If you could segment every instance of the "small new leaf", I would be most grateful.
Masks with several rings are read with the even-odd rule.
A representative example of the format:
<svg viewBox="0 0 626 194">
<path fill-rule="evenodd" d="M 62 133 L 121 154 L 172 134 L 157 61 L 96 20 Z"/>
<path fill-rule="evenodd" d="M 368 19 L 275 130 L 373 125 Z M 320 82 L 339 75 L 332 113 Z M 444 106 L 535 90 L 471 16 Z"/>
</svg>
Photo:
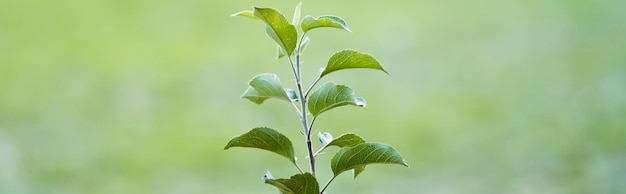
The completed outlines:
<svg viewBox="0 0 626 194">
<path fill-rule="evenodd" d="M 327 65 L 324 69 L 320 76 L 320 78 L 332 72 L 344 69 L 357 68 L 363 68 L 374 69 L 382 71 L 388 74 L 388 73 L 380 64 L 375 58 L 367 54 L 363 53 L 353 50 L 343 50 L 334 54 L 329 60 Z"/>
<path fill-rule="evenodd" d="M 409 167 L 405 160 L 401 157 L 400 153 L 393 148 L 385 144 L 379 143 L 364 143 L 353 147 L 345 147 L 339 150 L 331 160 L 331 167 L 335 177 L 345 171 L 354 169 L 355 177 L 364 170 L 363 166 L 376 163 L 389 164 L 398 164 Z"/>
<path fill-rule="evenodd" d="M 269 73 L 266 73 L 255 76 L 249 83 L 249 86 L 242 96 L 242 98 L 245 98 L 257 104 L 262 104 L 266 99 L 273 98 L 285 100 L 289 102 L 291 99 L 288 95 L 290 91 L 283 88 L 277 75 Z"/>
<path fill-rule="evenodd" d="M 241 16 L 250 18 L 255 19 L 260 19 L 255 16 L 254 15 L 253 11 L 247 10 L 243 11 L 230 15 L 233 17 L 237 16 Z"/>
<path fill-rule="evenodd" d="M 341 18 L 336 16 L 326 15 L 324 16 L 320 16 L 316 18 L 311 16 L 307 16 L 303 19 L 301 24 L 301 28 L 303 32 L 307 32 L 310 30 L 317 28 L 324 27 L 337 28 L 342 29 L 348 32 L 352 32 L 351 31 L 345 21 Z"/>
<path fill-rule="evenodd" d="M 287 88 L 286 90 L 285 88 L 285 91 L 287 95 L 290 99 L 292 101 L 297 101 L 298 99 L 298 97 L 296 91 L 292 89 Z"/>
<path fill-rule="evenodd" d="M 257 127 L 246 133 L 240 136 L 234 138 L 230 140 L 224 148 L 224 149 L 228 149 L 232 147 L 243 147 L 256 148 L 266 150 L 278 154 L 287 158 L 293 163 L 295 163 L 294 149 L 292 144 L 290 140 L 285 136 L 279 132 L 270 128 L 264 127 Z"/>
<path fill-rule="evenodd" d="M 328 144 L 334 140 L 332 136 L 333 135 L 328 132 L 323 132 L 325 133 L 319 132 L 318 133 L 318 138 L 320 142 L 324 146 L 328 145 Z"/>
<path fill-rule="evenodd" d="M 293 176 L 289 179 L 266 179 L 265 182 L 266 183 L 277 187 L 281 194 L 319 194 L 319 184 L 316 179 L 313 175 L 307 172 L 303 174 L 297 174 Z"/>
<path fill-rule="evenodd" d="M 281 59 L 283 57 L 287 55 L 287 54 L 284 49 L 283 50 L 281 46 L 277 46 L 277 59 Z"/>
<path fill-rule="evenodd" d="M 296 7 L 294 13 L 292 21 L 292 25 L 296 26 L 297 24 L 298 26 L 298 21 L 300 20 L 301 14 L 301 10 L 302 2 L 300 2 Z"/>
<path fill-rule="evenodd" d="M 337 85 L 331 82 L 322 86 L 310 95 L 308 103 L 309 111 L 314 117 L 326 111 L 336 107 L 348 105 L 352 105 L 356 106 L 365 107 L 366 103 L 364 99 L 355 97 L 354 91 L 350 87 L 343 85 Z"/>
<path fill-rule="evenodd" d="M 286 51 L 288 55 L 291 55 L 294 51 L 297 44 L 297 32 L 295 26 L 289 23 L 283 15 L 283 14 L 271 8 L 262 8 L 254 7 L 253 15 L 267 24 L 266 33 L 280 46 Z"/>
</svg>

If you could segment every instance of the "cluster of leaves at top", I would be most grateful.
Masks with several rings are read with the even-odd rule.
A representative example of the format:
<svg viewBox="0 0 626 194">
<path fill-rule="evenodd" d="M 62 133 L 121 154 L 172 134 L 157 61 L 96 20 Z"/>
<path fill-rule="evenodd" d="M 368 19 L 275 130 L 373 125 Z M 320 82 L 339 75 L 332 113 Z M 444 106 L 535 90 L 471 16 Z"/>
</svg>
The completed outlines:
<svg viewBox="0 0 626 194">
<path fill-rule="evenodd" d="M 236 13 L 232 16 L 242 16 L 262 21 L 266 24 L 266 32 L 278 45 L 278 58 L 287 57 L 293 71 L 297 89 L 288 89 L 283 87 L 277 75 L 269 73 L 257 75 L 249 82 L 249 86 L 241 97 L 247 99 L 257 104 L 261 104 L 268 99 L 280 99 L 292 104 L 300 119 L 306 141 L 310 171 L 305 172 L 298 165 L 293 146 L 289 138 L 274 129 L 263 127 L 257 127 L 248 132 L 229 141 L 224 149 L 235 147 L 245 147 L 256 148 L 270 151 L 285 157 L 297 167 L 299 173 L 287 179 L 274 179 L 268 170 L 264 177 L 265 183 L 273 185 L 283 194 L 322 194 L 331 182 L 340 174 L 352 170 L 355 178 L 364 171 L 366 165 L 376 163 L 399 164 L 409 167 L 397 150 L 383 143 L 368 142 L 354 133 L 347 133 L 335 138 L 328 132 L 322 133 L 318 131 L 318 138 L 322 145 L 317 151 L 313 152 L 311 140 L 311 133 L 315 119 L 325 112 L 334 108 L 349 105 L 365 107 L 367 102 L 362 98 L 356 97 L 353 91 L 350 87 L 329 82 L 312 91 L 322 77 L 339 70 L 357 68 L 364 68 L 377 70 L 387 73 L 375 58 L 367 54 L 352 50 L 343 50 L 335 53 L 329 60 L 325 68 L 321 69 L 319 75 L 307 90 L 303 90 L 300 69 L 300 55 L 309 42 L 307 33 L 314 29 L 321 28 L 337 28 L 350 32 L 349 28 L 344 20 L 336 16 L 321 16 L 317 17 L 307 16 L 300 20 L 300 11 L 301 3 L 296 8 L 293 20 L 290 24 L 280 12 L 270 8 L 264 8 L 254 7 L 253 10 Z M 333 175 L 327 183 L 321 188 L 315 176 L 315 157 L 329 146 L 336 146 L 341 148 L 330 161 Z M 300 37 L 296 28 L 299 23 L 302 32 Z M 313 117 L 310 123 L 308 118 L 309 114 Z"/>
</svg>

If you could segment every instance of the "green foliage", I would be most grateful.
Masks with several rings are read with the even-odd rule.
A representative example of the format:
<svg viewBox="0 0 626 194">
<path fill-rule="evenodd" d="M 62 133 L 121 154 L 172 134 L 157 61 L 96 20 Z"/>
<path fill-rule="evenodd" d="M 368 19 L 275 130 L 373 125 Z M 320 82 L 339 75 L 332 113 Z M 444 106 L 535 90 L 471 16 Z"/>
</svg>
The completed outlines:
<svg viewBox="0 0 626 194">
<path fill-rule="evenodd" d="M 353 147 L 355 146 L 366 142 L 364 139 L 356 134 L 352 133 L 348 133 L 342 135 L 337 138 L 334 139 L 327 144 L 326 143 L 322 149 L 322 150 L 329 146 L 346 147 Z"/>
<path fill-rule="evenodd" d="M 245 10 L 246 11 L 242 11 L 231 15 L 232 16 L 241 16 L 250 18 L 255 19 L 260 19 L 255 16 L 253 11 Z"/>
<path fill-rule="evenodd" d="M 226 145 L 225 149 L 232 147 L 248 147 L 261 149 L 273 152 L 288 158 L 301 172 L 288 179 L 274 179 L 268 171 L 264 177 L 266 183 L 275 186 L 283 194 L 322 194 L 335 177 L 348 170 L 353 170 L 355 178 L 364 171 L 366 165 L 377 163 L 408 165 L 395 149 L 385 144 L 379 143 L 369 143 L 359 136 L 353 133 L 347 133 L 334 139 L 330 133 L 319 133 L 318 137 L 322 144 L 320 149 L 314 153 L 311 142 L 311 132 L 314 126 L 314 120 L 322 113 L 338 107 L 349 105 L 365 107 L 367 102 L 362 98 L 355 96 L 354 92 L 350 87 L 329 82 L 319 87 L 313 92 L 309 93 L 323 76 L 336 71 L 346 69 L 362 68 L 373 69 L 387 72 L 374 57 L 354 50 L 343 50 L 336 53 L 330 58 L 327 65 L 305 92 L 303 89 L 300 68 L 300 55 L 311 40 L 305 34 L 312 29 L 326 27 L 342 29 L 351 32 L 344 20 L 336 16 L 322 16 L 315 18 L 308 15 L 300 21 L 301 3 L 295 9 L 293 21 L 289 24 L 281 13 L 271 8 L 262 8 L 254 7 L 253 11 L 244 11 L 233 14 L 232 16 L 240 16 L 262 20 L 266 25 L 266 32 L 278 45 L 278 58 L 288 57 L 295 77 L 297 90 L 283 88 L 277 75 L 269 73 L 257 75 L 249 82 L 249 86 L 242 96 L 254 103 L 261 104 L 266 100 L 271 98 L 284 100 L 292 104 L 300 119 L 305 137 L 307 148 L 310 171 L 306 173 L 298 166 L 291 141 L 285 136 L 279 132 L 270 128 L 262 127 L 255 128 L 249 132 L 233 139 Z M 331 167 L 334 175 L 321 190 L 315 176 L 316 172 L 315 166 L 316 156 L 330 146 L 336 146 L 341 148 L 331 160 Z M 303 34 L 300 39 L 294 26 L 300 23 Z M 308 114 L 313 115 L 313 121 L 309 122 Z"/>
<path fill-rule="evenodd" d="M 316 18 L 311 16 L 306 16 L 303 20 L 301 24 L 301 28 L 304 32 L 308 32 L 308 31 L 316 28 L 325 27 L 337 28 L 342 29 L 346 31 L 351 32 L 351 31 L 348 26 L 344 20 L 336 16 L 332 16 L 329 15 L 325 16 L 321 16 Z"/>
<path fill-rule="evenodd" d="M 279 132 L 270 128 L 264 127 L 257 127 L 246 133 L 229 141 L 227 145 L 223 149 L 228 149 L 232 147 L 246 147 L 262 149 L 276 153 L 285 157 L 294 163 L 295 163 L 294 149 L 292 144 L 290 140 L 285 136 Z"/>
<path fill-rule="evenodd" d="M 262 104 L 266 99 L 273 98 L 289 101 L 292 99 L 291 95 L 295 95 L 294 90 L 284 89 L 281 85 L 280 80 L 276 74 L 261 74 L 256 76 L 249 82 L 249 86 L 242 96 L 242 98 L 245 98 L 257 104 Z"/>
<path fill-rule="evenodd" d="M 345 171 L 354 169 L 362 167 L 366 165 L 375 163 L 398 164 L 403 165 L 408 167 L 407 163 L 395 149 L 385 144 L 379 143 L 372 142 L 366 143 L 359 144 L 353 147 L 345 147 L 339 150 L 331 160 L 331 167 L 335 177 L 336 176 Z"/>
<path fill-rule="evenodd" d="M 329 60 L 327 65 L 324 69 L 320 76 L 320 78 L 332 72 L 344 69 L 357 68 L 366 68 L 379 70 L 384 72 L 388 74 L 388 73 L 379 63 L 375 58 L 367 54 L 358 51 L 352 50 L 343 50 L 334 54 Z"/>
<path fill-rule="evenodd" d="M 264 183 L 270 184 L 277 187 L 281 194 L 319 194 L 319 185 L 316 179 L 312 174 L 307 172 L 303 174 L 297 174 L 288 179 L 266 179 Z"/>
<path fill-rule="evenodd" d="M 336 107 L 348 105 L 352 105 L 356 106 L 365 107 L 367 102 L 362 98 L 356 97 L 353 90 L 349 87 L 344 85 L 337 85 L 331 82 L 322 86 L 317 90 L 311 94 L 308 103 L 310 113 L 314 116 L 317 116 L 323 112 L 327 111 Z"/>
<path fill-rule="evenodd" d="M 287 54 L 291 55 L 295 49 L 297 42 L 297 32 L 295 26 L 289 23 L 281 13 L 273 9 L 269 8 L 254 8 L 254 15 L 263 21 L 267 24 L 266 33 L 273 39 L 285 50 Z"/>
</svg>

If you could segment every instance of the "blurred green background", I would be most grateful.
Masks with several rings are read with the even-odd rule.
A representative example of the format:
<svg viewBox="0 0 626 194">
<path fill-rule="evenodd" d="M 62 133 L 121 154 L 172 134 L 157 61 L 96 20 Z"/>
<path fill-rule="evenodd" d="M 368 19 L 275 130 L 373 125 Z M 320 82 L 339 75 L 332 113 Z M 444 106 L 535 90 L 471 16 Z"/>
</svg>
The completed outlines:
<svg viewBox="0 0 626 194">
<path fill-rule="evenodd" d="M 321 83 L 332 80 L 352 86 L 358 95 L 368 99 L 368 108 L 347 107 L 326 113 L 316 123 L 317 129 L 338 135 L 347 132 L 357 132 L 368 140 L 389 143 L 401 152 L 412 167 L 373 165 L 355 181 L 348 175 L 341 175 L 326 193 L 390 193 L 467 194 L 504 193 L 527 194 L 626 193 L 626 1 L 538 0 L 516 1 L 364 1 L 303 1 L 303 15 L 339 15 L 347 21 L 354 33 L 332 29 L 311 31 L 312 42 L 304 56 L 304 75 L 311 78 L 334 52 L 344 48 L 356 49 L 376 56 L 392 76 L 369 70 L 342 71 L 328 76 Z M 257 126 L 269 126 L 280 130 L 293 139 L 300 159 L 305 157 L 296 115 L 290 106 L 280 101 L 269 101 L 261 107 L 239 98 L 249 79 L 258 73 L 277 72 L 286 86 L 293 87 L 287 62 L 275 59 L 276 46 L 265 34 L 262 23 L 244 18 L 230 18 L 230 14 L 256 6 L 274 7 L 290 18 L 297 1 L 120 0 L 100 1 L 64 0 L 1 0 L 0 5 L 0 193 L 95 194 L 124 193 L 277 193 L 276 189 L 262 183 L 261 177 L 267 169 L 276 177 L 288 177 L 297 171 L 289 162 L 274 154 L 250 149 L 221 150 L 228 140 Z M 321 182 L 326 182 L 330 172 L 327 162 L 333 154 L 320 156 Z"/>
</svg>

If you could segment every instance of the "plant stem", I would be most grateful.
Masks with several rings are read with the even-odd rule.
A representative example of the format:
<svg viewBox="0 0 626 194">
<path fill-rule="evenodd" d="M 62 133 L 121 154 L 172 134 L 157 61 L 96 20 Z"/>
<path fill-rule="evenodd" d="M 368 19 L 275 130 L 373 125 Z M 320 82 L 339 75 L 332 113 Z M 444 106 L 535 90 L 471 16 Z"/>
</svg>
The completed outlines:
<svg viewBox="0 0 626 194">
<path fill-rule="evenodd" d="M 297 163 L 294 163 L 300 173 L 304 173 L 304 172 L 301 168 Z"/>
<path fill-rule="evenodd" d="M 314 155 L 315 157 L 321 153 L 323 151 L 324 147 L 321 148 L 314 153 Z"/>
<path fill-rule="evenodd" d="M 300 63 L 300 44 L 301 38 L 295 50 L 295 71 L 296 83 L 299 95 L 301 105 L 300 114 L 300 118 L 304 131 L 307 148 L 309 159 L 311 174 L 315 177 L 315 158 L 313 154 L 312 144 L 311 139 L 311 133 L 308 125 L 307 110 L 307 96 L 305 96 L 302 85 L 302 81 Z M 305 33 L 301 36 L 304 37 Z"/>
<path fill-rule="evenodd" d="M 313 128 L 313 126 L 315 122 L 317 117 L 314 116 L 312 119 L 312 122 L 311 120 L 308 130 L 309 128 L 309 134 L 306 135 L 310 136 L 312 134 L 310 134 Z"/>
<path fill-rule="evenodd" d="M 308 96 L 310 92 L 316 84 L 320 81 L 321 77 L 318 77 L 311 85 L 307 90 L 305 94 L 305 97 L 309 97 Z"/>
<path fill-rule="evenodd" d="M 310 135 L 311 133 L 308 125 L 307 110 L 306 103 L 307 105 L 307 100 L 302 89 L 302 87 L 299 60 L 299 55 L 300 54 L 296 53 L 296 65 L 297 77 L 296 75 L 297 88 L 299 93 L 301 105 L 300 114 L 301 112 L 300 119 L 304 130 L 307 148 L 307 149 L 309 156 L 309 160 L 311 172 L 314 177 L 315 175 L 315 158 L 313 155 L 312 144 Z"/>
<path fill-rule="evenodd" d="M 330 184 L 336 177 L 337 176 L 333 176 L 325 185 L 321 191 L 320 190 L 320 194 L 324 194 L 323 193 Z"/>
</svg>

